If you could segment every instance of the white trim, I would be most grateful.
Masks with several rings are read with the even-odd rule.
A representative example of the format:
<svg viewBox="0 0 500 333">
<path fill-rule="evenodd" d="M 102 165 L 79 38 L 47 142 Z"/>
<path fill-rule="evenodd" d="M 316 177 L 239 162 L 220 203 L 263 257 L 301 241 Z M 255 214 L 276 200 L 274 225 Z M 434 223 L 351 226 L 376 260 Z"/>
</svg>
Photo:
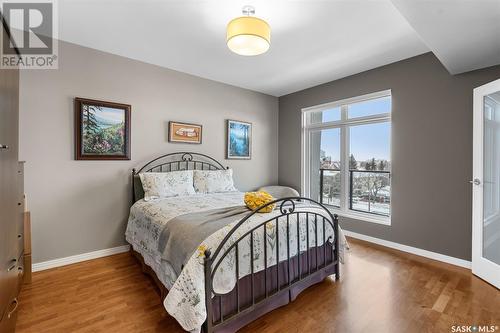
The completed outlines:
<svg viewBox="0 0 500 333">
<path fill-rule="evenodd" d="M 341 182 L 340 187 L 341 192 L 340 195 L 340 206 L 339 210 L 343 207 L 347 207 L 349 200 L 349 170 L 350 136 L 350 128 L 343 125 L 340 129 L 340 164 L 340 170 L 341 168 L 340 177 L 341 177 L 340 182 Z M 342 113 L 342 120 L 347 122 L 348 114 L 348 108 L 346 104 L 341 107 Z M 319 194 L 322 196 L 322 193 Z"/>
<path fill-rule="evenodd" d="M 500 91 L 500 79 L 499 79 L 479 87 L 473 89 L 473 179 L 478 179 L 481 183 L 478 185 L 472 185 L 472 192 L 473 196 L 472 205 L 472 272 L 498 288 L 500 288 L 500 265 L 483 257 L 483 245 L 484 220 L 483 201 L 484 167 L 484 97 L 495 92 Z"/>
<path fill-rule="evenodd" d="M 340 106 L 344 104 L 350 104 L 378 98 L 389 96 L 392 94 L 391 89 L 387 89 L 389 90 L 380 91 L 359 96 L 352 97 L 332 102 L 328 102 L 323 104 L 302 108 L 302 112 L 306 112 L 314 110 L 315 111 L 322 111 L 322 110 L 336 107 Z"/>
<path fill-rule="evenodd" d="M 366 116 L 341 120 L 326 122 L 305 125 L 302 127 L 308 130 L 313 130 L 317 129 L 319 130 L 335 128 L 341 128 L 347 126 L 352 126 L 368 124 L 386 122 L 391 120 L 391 113 L 384 113 L 382 114 L 370 115 Z M 347 114 L 347 108 L 342 107 L 342 114 Z M 304 114 L 307 116 L 307 112 Z"/>
<path fill-rule="evenodd" d="M 355 126 L 382 123 L 388 123 L 392 126 L 391 116 L 392 114 L 392 99 L 391 102 L 391 111 L 388 113 L 371 115 L 349 119 L 348 114 L 348 105 L 374 99 L 385 97 L 392 97 L 392 91 L 389 89 L 382 91 L 376 92 L 332 102 L 322 104 L 301 109 L 301 194 L 306 197 L 311 197 L 310 189 L 311 177 L 310 167 L 311 155 L 310 147 L 311 133 L 318 132 L 330 129 L 339 129 L 340 133 L 340 154 L 341 188 L 340 207 L 331 209 L 337 214 L 362 221 L 376 223 L 391 226 L 391 217 L 379 216 L 374 214 L 358 212 L 354 210 L 349 209 L 348 205 L 349 199 L 349 176 L 350 140 L 350 128 Z M 310 112 L 320 112 L 333 108 L 340 108 L 340 120 L 313 124 L 308 124 Z M 391 158 L 392 156 L 392 134 L 389 143 Z"/>
<path fill-rule="evenodd" d="M 302 126 L 301 133 L 301 187 L 300 192 L 302 196 L 310 197 L 308 196 L 309 192 L 308 188 L 306 194 L 306 186 L 309 182 L 305 178 L 308 173 L 308 163 L 305 162 L 306 160 L 305 156 L 308 156 L 308 150 L 306 146 L 305 147 L 306 142 L 310 141 L 304 137 L 309 133 L 305 131 L 304 127 L 306 123 L 306 113 L 301 113 L 301 122 Z"/>
<path fill-rule="evenodd" d="M 55 259 L 43 262 L 32 264 L 32 271 L 35 272 L 49 269 L 63 266 L 89 260 L 108 256 L 129 251 L 130 249 L 130 245 L 124 245 L 122 246 L 99 250 L 91 252 L 80 254 L 62 258 Z"/>
<path fill-rule="evenodd" d="M 391 216 L 386 216 L 368 213 L 361 212 L 352 210 L 343 211 L 336 207 L 334 208 L 330 208 L 331 212 L 340 216 L 349 218 L 357 220 L 363 222 L 367 222 L 376 223 L 388 226 L 391 226 Z"/>
<path fill-rule="evenodd" d="M 428 258 L 439 261 L 469 269 L 471 268 L 471 262 L 466 260 L 461 259 L 422 249 L 401 244 L 377 238 L 353 232 L 344 229 L 343 231 L 345 235 L 354 238 L 359 239 L 401 251 Z"/>
</svg>

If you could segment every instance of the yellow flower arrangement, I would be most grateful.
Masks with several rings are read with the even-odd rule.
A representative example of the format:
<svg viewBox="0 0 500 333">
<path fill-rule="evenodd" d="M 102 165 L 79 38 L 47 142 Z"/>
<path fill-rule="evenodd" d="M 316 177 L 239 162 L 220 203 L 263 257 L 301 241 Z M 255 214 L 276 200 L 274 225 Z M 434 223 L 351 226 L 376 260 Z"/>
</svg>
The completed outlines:
<svg viewBox="0 0 500 333">
<path fill-rule="evenodd" d="M 245 204 L 249 209 L 254 210 L 261 206 L 262 206 L 270 202 L 275 200 L 269 193 L 262 191 L 256 192 L 249 192 L 245 193 L 244 200 Z M 259 213 L 269 213 L 275 208 L 275 204 L 273 204 L 259 210 Z"/>
<path fill-rule="evenodd" d="M 205 251 L 207 248 L 208 247 L 204 244 L 201 244 L 198 248 L 198 257 L 197 255 L 198 259 L 200 257 L 204 258 L 205 252 Z"/>
</svg>

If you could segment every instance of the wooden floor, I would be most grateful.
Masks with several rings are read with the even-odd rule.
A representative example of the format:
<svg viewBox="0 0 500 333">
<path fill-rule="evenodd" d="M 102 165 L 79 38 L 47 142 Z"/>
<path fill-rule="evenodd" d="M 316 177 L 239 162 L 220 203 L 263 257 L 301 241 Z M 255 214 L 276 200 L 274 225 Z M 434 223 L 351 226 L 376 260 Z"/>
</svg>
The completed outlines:
<svg viewBox="0 0 500 333">
<path fill-rule="evenodd" d="M 475 277 L 467 270 L 355 240 L 351 240 L 351 249 L 342 268 L 342 276 L 339 282 L 328 279 L 302 293 L 295 302 L 274 311 L 245 327 L 241 332 L 451 332 L 452 325 L 500 325 L 500 291 Z M 34 274 L 32 285 L 26 286 L 21 293 L 17 332 L 121 332 L 182 332 L 180 326 L 164 310 L 152 281 L 142 273 L 134 258 L 126 253 L 41 272 Z"/>
</svg>

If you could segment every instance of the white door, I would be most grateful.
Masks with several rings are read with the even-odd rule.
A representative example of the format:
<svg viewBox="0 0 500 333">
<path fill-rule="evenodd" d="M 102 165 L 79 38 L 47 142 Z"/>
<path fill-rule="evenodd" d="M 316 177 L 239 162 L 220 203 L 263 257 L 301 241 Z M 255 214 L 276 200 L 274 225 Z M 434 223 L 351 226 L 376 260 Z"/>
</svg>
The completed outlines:
<svg viewBox="0 0 500 333">
<path fill-rule="evenodd" d="M 485 280 L 500 289 L 500 79 L 474 89 L 474 109 L 473 160 L 473 180 L 471 181 L 473 189 L 473 231 L 472 254 L 472 270 L 474 274 Z"/>
</svg>

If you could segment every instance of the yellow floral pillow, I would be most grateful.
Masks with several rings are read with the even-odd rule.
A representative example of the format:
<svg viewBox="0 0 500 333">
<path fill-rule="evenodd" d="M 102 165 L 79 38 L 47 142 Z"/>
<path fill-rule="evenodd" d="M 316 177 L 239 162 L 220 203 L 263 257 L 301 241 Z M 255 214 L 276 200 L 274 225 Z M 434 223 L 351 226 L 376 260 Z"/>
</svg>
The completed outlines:
<svg viewBox="0 0 500 333">
<path fill-rule="evenodd" d="M 262 191 L 256 192 L 246 192 L 244 198 L 245 205 L 250 209 L 253 210 L 265 204 L 275 200 L 269 193 Z M 270 213 L 277 205 L 273 204 L 259 210 L 260 213 Z"/>
</svg>

